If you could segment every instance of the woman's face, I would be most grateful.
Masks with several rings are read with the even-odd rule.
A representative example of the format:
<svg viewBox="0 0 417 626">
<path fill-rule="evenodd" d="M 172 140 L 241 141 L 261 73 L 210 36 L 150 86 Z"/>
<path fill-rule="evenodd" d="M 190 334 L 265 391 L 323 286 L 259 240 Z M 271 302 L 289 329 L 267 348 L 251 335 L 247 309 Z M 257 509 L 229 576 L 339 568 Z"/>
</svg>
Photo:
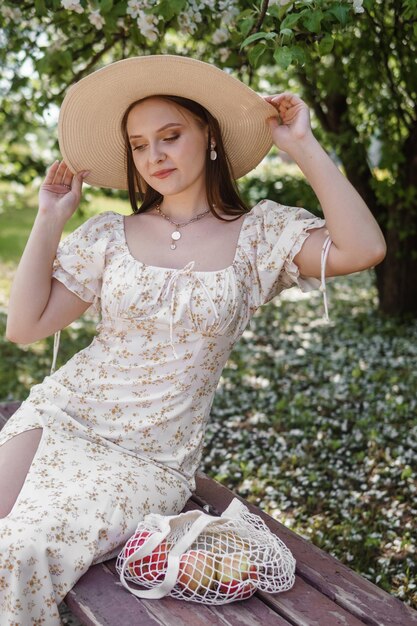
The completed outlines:
<svg viewBox="0 0 417 626">
<path fill-rule="evenodd" d="M 127 123 L 127 129 L 135 166 L 142 178 L 154 189 L 164 196 L 180 193 L 194 185 L 205 186 L 205 164 L 207 156 L 208 134 L 208 129 L 200 127 L 190 112 L 171 103 L 155 97 L 147 100 L 135 106 L 129 113 Z M 173 170 L 170 174 L 164 177 L 154 176 L 160 170 Z"/>
</svg>

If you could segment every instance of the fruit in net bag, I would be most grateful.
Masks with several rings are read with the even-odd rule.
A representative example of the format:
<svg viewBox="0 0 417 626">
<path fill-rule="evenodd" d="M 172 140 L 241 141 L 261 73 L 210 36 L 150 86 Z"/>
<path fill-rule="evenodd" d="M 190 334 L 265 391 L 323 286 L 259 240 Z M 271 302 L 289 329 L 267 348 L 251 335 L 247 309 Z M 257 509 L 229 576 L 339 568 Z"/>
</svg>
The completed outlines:
<svg viewBox="0 0 417 626">
<path fill-rule="evenodd" d="M 127 570 L 140 581 L 145 581 L 150 582 L 163 580 L 166 572 L 168 556 L 170 548 L 169 544 L 164 539 L 159 545 L 154 548 L 150 555 L 138 559 L 128 564 Z M 135 552 L 154 533 L 147 531 L 137 531 L 133 537 L 127 543 L 124 552 L 124 557 L 126 558 Z"/>
<path fill-rule="evenodd" d="M 218 582 L 218 591 L 226 596 L 243 599 L 251 596 L 256 591 L 256 582 L 258 578 L 257 566 L 249 561 L 249 559 L 243 554 L 234 553 L 236 554 L 226 554 L 222 557 L 217 556 L 215 560 L 216 574 L 216 578 Z"/>
<path fill-rule="evenodd" d="M 237 552 L 244 552 L 247 554 L 251 554 L 251 547 L 250 540 L 247 540 L 238 536 L 232 532 L 226 532 L 222 531 L 217 537 L 213 537 L 214 541 L 213 540 L 212 551 L 216 553 L 221 554 Z"/>
<path fill-rule="evenodd" d="M 214 559 L 208 552 L 201 550 L 189 550 L 180 557 L 179 573 L 177 579 L 177 583 L 182 590 L 203 594 L 209 589 L 213 589 L 216 583 L 216 573 Z"/>
</svg>

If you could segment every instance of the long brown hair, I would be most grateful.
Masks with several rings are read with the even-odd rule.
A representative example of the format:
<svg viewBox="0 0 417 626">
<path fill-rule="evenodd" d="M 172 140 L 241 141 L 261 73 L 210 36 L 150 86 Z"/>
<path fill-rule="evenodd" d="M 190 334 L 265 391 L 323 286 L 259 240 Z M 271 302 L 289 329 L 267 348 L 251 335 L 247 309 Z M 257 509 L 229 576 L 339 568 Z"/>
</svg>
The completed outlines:
<svg viewBox="0 0 417 626">
<path fill-rule="evenodd" d="M 189 111 L 194 117 L 199 125 L 203 128 L 207 125 L 209 130 L 208 145 L 210 151 L 211 139 L 214 139 L 216 145 L 217 159 L 213 161 L 206 157 L 205 171 L 206 193 L 211 212 L 219 219 L 223 221 L 235 221 L 220 217 L 213 208 L 214 203 L 219 210 L 229 215 L 237 215 L 236 219 L 250 210 L 240 196 L 238 188 L 232 174 L 232 168 L 224 148 L 219 124 L 216 118 L 212 116 L 206 108 L 194 101 L 183 97 L 167 95 L 156 95 L 143 98 L 132 102 L 126 110 L 121 121 L 121 126 L 125 144 L 125 149 L 128 191 L 131 206 L 134 214 L 145 212 L 154 205 L 162 201 L 163 196 L 144 181 L 140 176 L 135 166 L 133 158 L 133 152 L 128 138 L 127 125 L 128 114 L 133 107 L 151 97 L 157 97 L 180 106 Z M 137 206 L 137 198 L 141 199 L 141 207 Z"/>
</svg>

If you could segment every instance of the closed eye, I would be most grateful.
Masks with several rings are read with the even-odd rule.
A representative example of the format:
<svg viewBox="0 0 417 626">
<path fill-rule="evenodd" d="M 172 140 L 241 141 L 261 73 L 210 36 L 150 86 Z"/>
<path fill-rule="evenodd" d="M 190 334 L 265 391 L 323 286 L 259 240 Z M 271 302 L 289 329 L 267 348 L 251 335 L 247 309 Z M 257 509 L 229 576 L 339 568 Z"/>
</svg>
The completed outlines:
<svg viewBox="0 0 417 626">
<path fill-rule="evenodd" d="M 173 136 L 165 138 L 163 141 L 167 141 L 169 142 L 174 141 L 180 137 L 180 135 L 178 134 Z M 135 150 L 143 150 L 141 149 L 145 146 L 142 145 L 140 145 L 133 148 L 133 152 Z"/>
</svg>

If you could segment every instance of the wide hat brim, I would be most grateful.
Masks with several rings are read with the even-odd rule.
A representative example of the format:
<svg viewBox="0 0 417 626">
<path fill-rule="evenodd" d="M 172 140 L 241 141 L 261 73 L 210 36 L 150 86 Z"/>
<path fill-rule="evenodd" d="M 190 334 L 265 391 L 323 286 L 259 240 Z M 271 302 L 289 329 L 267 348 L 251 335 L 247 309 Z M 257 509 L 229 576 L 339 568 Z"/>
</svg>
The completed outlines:
<svg viewBox="0 0 417 626">
<path fill-rule="evenodd" d="M 212 65 L 192 58 L 173 55 L 150 55 L 138 57 L 132 57 L 113 63 L 93 72 L 70 87 L 67 91 L 60 110 L 58 122 L 58 137 L 61 154 L 73 174 L 83 170 L 91 170 L 90 174 L 84 179 L 88 184 L 106 188 L 127 189 L 127 179 L 125 147 L 121 129 L 121 121 L 128 106 L 136 100 L 156 94 L 182 96 L 196 101 L 205 107 L 218 121 L 221 129 L 224 146 L 232 168 L 233 178 L 239 179 L 257 166 L 269 151 L 273 145 L 270 128 L 265 119 L 277 113 L 275 108 L 249 87 L 223 70 Z"/>
</svg>

